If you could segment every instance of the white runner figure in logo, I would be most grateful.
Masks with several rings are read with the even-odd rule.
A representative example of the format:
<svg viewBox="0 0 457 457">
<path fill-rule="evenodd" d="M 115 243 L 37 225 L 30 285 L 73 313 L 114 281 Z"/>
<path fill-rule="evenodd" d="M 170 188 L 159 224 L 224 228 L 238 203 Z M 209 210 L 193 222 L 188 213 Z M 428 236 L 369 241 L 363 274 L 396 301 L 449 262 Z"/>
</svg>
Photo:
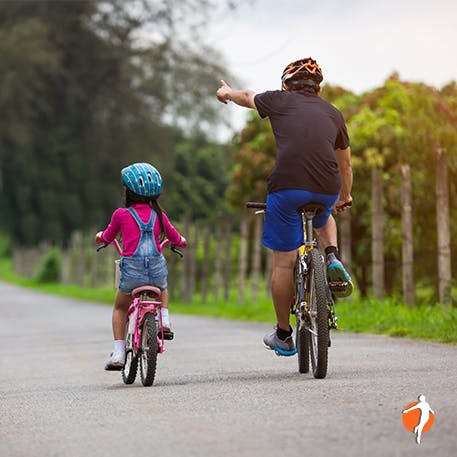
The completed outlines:
<svg viewBox="0 0 457 457">
<path fill-rule="evenodd" d="M 430 413 L 435 414 L 435 413 L 430 407 L 429 403 L 425 401 L 425 396 L 421 394 L 418 397 L 419 402 L 407 409 L 402 411 L 403 414 L 415 409 L 420 409 L 420 413 L 419 422 L 414 429 L 414 433 L 416 434 L 416 443 L 420 445 L 422 430 L 425 425 L 428 421 L 430 416 Z"/>
</svg>

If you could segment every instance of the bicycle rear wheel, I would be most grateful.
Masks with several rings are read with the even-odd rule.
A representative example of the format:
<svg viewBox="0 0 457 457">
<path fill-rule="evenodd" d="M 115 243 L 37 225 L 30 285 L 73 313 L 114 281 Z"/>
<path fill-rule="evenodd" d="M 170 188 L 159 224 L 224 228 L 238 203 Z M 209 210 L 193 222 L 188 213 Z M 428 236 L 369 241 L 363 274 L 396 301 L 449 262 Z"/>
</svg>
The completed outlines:
<svg viewBox="0 0 457 457">
<path fill-rule="evenodd" d="M 309 291 L 310 323 L 310 330 L 309 334 L 311 363 L 313 374 L 315 378 L 323 378 L 327 375 L 328 359 L 328 352 L 329 340 L 327 286 L 323 258 L 317 249 L 313 249 L 310 253 Z"/>
<path fill-rule="evenodd" d="M 131 315 L 130 318 L 127 318 L 125 333 L 126 358 L 124 367 L 122 371 L 122 377 L 125 384 L 131 384 L 135 381 L 137 373 L 138 363 L 138 354 L 135 353 L 133 347 L 133 335 L 129 333 L 129 319 L 133 317 Z"/>
<path fill-rule="evenodd" d="M 142 384 L 145 386 L 151 386 L 154 381 L 156 370 L 158 350 L 157 335 L 157 326 L 155 316 L 151 313 L 147 313 L 143 320 L 140 351 L 141 355 L 140 360 L 140 372 Z"/>
<path fill-rule="evenodd" d="M 298 367 L 300 373 L 308 373 L 310 364 L 309 357 L 310 352 L 309 333 L 305 326 L 302 325 L 300 329 L 300 323 L 297 319 L 296 338 L 296 344 L 298 359 Z"/>
<path fill-rule="evenodd" d="M 298 360 L 298 368 L 300 373 L 309 373 L 309 355 L 310 351 L 309 346 L 309 334 L 306 323 L 304 320 L 304 313 L 300 308 L 304 302 L 304 276 L 300 262 L 302 261 L 298 256 L 295 268 L 295 295 L 296 335 L 296 344 Z"/>
</svg>

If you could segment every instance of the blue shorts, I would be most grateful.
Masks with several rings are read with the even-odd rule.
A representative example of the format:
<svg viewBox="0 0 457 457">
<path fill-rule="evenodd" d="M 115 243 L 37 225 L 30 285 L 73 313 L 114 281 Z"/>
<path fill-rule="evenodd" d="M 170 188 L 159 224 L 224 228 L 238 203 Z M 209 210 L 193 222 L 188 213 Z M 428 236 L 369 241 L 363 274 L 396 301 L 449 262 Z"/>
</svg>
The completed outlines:
<svg viewBox="0 0 457 457">
<path fill-rule="evenodd" d="M 162 290 L 167 289 L 167 278 L 168 272 L 165 258 L 162 255 L 150 257 L 148 263 L 144 258 L 122 257 L 120 261 L 120 273 L 119 290 L 123 293 L 129 295 L 134 288 L 146 285 L 152 285 Z"/>
<path fill-rule="evenodd" d="M 319 203 L 325 207 L 324 211 L 313 219 L 313 228 L 319 228 L 325 225 L 333 209 L 333 205 L 337 202 L 339 195 L 332 195 L 315 193 L 304 190 L 294 189 L 287 189 L 274 192 L 267 195 L 267 209 L 265 214 L 265 218 L 262 241 L 263 245 L 273 250 L 286 252 L 294 250 L 303 244 L 304 239 L 302 219 L 297 210 L 300 206 L 312 202 Z"/>
</svg>

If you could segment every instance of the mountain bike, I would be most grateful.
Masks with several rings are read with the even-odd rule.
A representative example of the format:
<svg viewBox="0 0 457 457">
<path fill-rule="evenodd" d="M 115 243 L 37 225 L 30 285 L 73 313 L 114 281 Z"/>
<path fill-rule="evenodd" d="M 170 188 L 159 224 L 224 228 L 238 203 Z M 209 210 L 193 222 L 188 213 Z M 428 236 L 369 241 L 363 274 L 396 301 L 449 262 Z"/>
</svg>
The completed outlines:
<svg viewBox="0 0 457 457">
<path fill-rule="evenodd" d="M 317 203 L 309 203 L 297 209 L 302 218 L 304 237 L 304 244 L 298 248 L 294 271 L 295 293 L 294 299 L 291 305 L 291 313 L 296 319 L 296 344 L 298 359 L 298 369 L 300 373 L 308 373 L 311 365 L 314 378 L 323 378 L 327 375 L 328 359 L 328 349 L 331 345 L 330 330 L 337 328 L 337 319 L 334 309 L 334 301 L 328 285 L 324 257 L 320 253 L 317 247 L 317 243 L 313 236 L 313 218 L 323 211 L 323 206 Z M 245 205 L 249 208 L 257 208 L 256 214 L 263 214 L 266 209 L 266 203 L 249 202 Z"/>
<path fill-rule="evenodd" d="M 164 353 L 165 347 L 164 340 L 173 340 L 174 334 L 170 330 L 164 329 L 160 310 L 162 306 L 160 289 L 152 285 L 145 284 L 132 290 L 132 302 L 128 310 L 125 334 L 125 341 L 126 355 L 125 364 L 122 370 L 122 378 L 125 384 L 133 384 L 136 378 L 139 364 L 141 381 L 144 386 L 151 386 L 155 378 L 158 354 Z M 116 239 L 113 243 L 120 256 L 123 250 Z M 170 249 L 181 257 L 183 253 L 171 245 Z M 167 238 L 161 242 L 162 250 L 169 242 Z M 104 243 L 97 247 L 97 251 L 109 245 Z"/>
</svg>

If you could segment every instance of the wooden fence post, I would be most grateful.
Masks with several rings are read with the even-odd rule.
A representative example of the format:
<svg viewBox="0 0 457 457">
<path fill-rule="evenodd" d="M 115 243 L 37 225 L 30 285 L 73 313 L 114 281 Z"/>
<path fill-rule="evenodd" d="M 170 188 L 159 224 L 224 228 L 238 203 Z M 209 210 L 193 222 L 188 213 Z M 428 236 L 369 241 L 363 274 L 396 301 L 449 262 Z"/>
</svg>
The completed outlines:
<svg viewBox="0 0 457 457">
<path fill-rule="evenodd" d="M 197 269 L 197 257 L 199 238 L 199 229 L 197 223 L 193 223 L 192 228 L 189 234 L 189 239 L 191 240 L 189 254 L 188 252 L 189 258 L 189 300 L 193 302 L 196 287 Z"/>
<path fill-rule="evenodd" d="M 410 164 L 400 165 L 401 187 L 402 211 L 402 277 L 403 299 L 406 304 L 411 305 L 415 302 L 414 269 L 413 248 L 412 210 L 411 201 L 411 179 Z"/>
<path fill-rule="evenodd" d="M 443 304 L 451 304 L 451 259 L 450 236 L 449 205 L 448 171 L 447 164 L 447 152 L 444 148 L 436 147 L 436 205 L 438 256 L 438 288 L 439 302 Z"/>
<path fill-rule="evenodd" d="M 240 240 L 239 264 L 238 279 L 238 303 L 241 305 L 245 303 L 245 295 L 246 279 L 248 256 L 247 258 L 248 250 L 248 224 L 247 209 L 243 207 L 241 219 Z"/>
<path fill-rule="evenodd" d="M 224 254 L 225 256 L 224 261 L 223 274 L 224 282 L 223 280 L 224 292 L 224 301 L 228 303 L 230 290 L 231 280 L 231 255 L 232 235 L 232 231 L 231 220 L 228 216 L 223 220 L 225 220 L 224 235 L 225 240 L 224 247 Z"/>
<path fill-rule="evenodd" d="M 383 197 L 382 170 L 378 169 L 373 169 L 372 172 L 372 276 L 374 296 L 378 299 L 382 299 L 384 295 L 384 247 L 383 224 L 383 205 L 382 201 Z"/>
<path fill-rule="evenodd" d="M 184 302 L 189 302 L 189 263 L 191 255 L 189 253 L 191 247 L 189 242 L 189 246 L 187 248 L 187 252 L 183 259 L 180 277 L 180 300 Z M 189 220 L 186 216 L 182 222 L 183 232 L 184 236 L 189 240 Z"/>
<path fill-rule="evenodd" d="M 266 289 L 266 294 L 267 298 L 272 296 L 271 287 L 272 267 L 273 259 L 273 251 L 270 249 L 266 248 L 266 263 L 265 267 Z"/>
<path fill-rule="evenodd" d="M 221 261 L 223 243 L 222 242 L 222 232 L 223 234 L 222 225 L 222 219 L 218 218 L 216 225 L 215 239 L 216 241 L 214 256 L 214 265 L 213 288 L 214 302 L 217 302 L 219 298 L 219 291 L 221 286 L 222 276 L 222 259 Z"/>
<path fill-rule="evenodd" d="M 210 255 L 211 241 L 211 233 L 209 225 L 206 223 L 203 229 L 203 254 L 201 274 L 201 292 L 202 302 L 206 303 L 207 298 L 208 294 L 209 274 Z"/>
<path fill-rule="evenodd" d="M 340 252 L 342 260 L 345 266 L 350 273 L 352 270 L 351 266 L 352 262 L 352 256 L 351 247 L 352 243 L 351 226 L 351 216 L 350 211 L 346 211 L 339 216 L 339 228 L 338 232 L 340 239 Z"/>
<path fill-rule="evenodd" d="M 251 288 L 252 292 L 252 300 L 254 304 L 258 301 L 259 291 L 260 274 L 261 264 L 261 241 L 263 221 L 263 217 L 257 214 L 254 218 L 254 229 L 253 244 L 252 248 L 253 252 L 252 259 Z"/>
</svg>

